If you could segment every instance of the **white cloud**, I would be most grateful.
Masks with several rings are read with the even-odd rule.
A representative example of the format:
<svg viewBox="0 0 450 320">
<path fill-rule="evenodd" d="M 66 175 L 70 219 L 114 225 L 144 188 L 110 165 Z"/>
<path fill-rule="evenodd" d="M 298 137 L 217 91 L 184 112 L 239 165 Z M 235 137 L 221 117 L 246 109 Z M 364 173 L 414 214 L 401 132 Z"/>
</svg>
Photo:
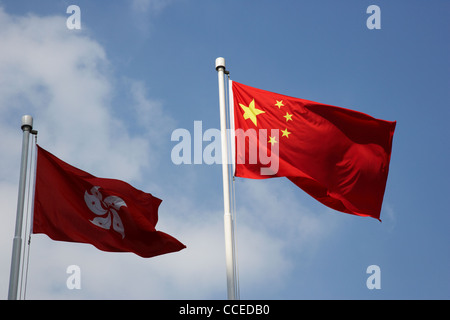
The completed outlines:
<svg viewBox="0 0 450 320">
<path fill-rule="evenodd" d="M 238 179 L 238 202 L 242 201 L 244 205 L 241 205 L 238 219 L 270 233 L 274 232 L 284 231 L 277 236 L 287 242 L 295 241 L 298 242 L 297 250 L 299 251 L 322 239 L 331 230 L 335 227 L 336 220 L 328 214 L 331 210 L 323 207 L 322 212 L 312 212 L 298 200 L 306 195 L 301 189 L 292 186 L 290 182 L 283 178 L 277 178 L 273 179 L 265 180 Z"/>
<path fill-rule="evenodd" d="M 143 82 L 115 75 L 111 68 L 104 48 L 84 33 L 70 31 L 65 26 L 65 17 L 13 16 L 0 9 L 0 130 L 2 137 L 0 141 L 0 201 L 2 205 L 0 278 L 1 294 L 6 297 L 15 216 L 21 140 L 20 119 L 23 114 L 33 114 L 41 145 L 62 159 L 95 175 L 121 179 L 129 182 L 145 180 L 141 172 L 158 174 L 158 163 L 171 160 L 161 156 L 161 150 L 171 144 L 169 130 L 176 122 L 164 110 L 161 102 L 149 98 Z M 132 254 L 104 253 L 88 245 L 52 241 L 44 235 L 33 235 L 27 297 L 38 299 L 96 299 L 100 298 L 161 299 L 225 298 L 226 285 L 223 228 L 223 213 L 215 209 L 199 208 L 202 197 L 185 185 L 176 186 L 170 186 L 170 196 L 163 202 L 158 229 L 171 234 L 188 246 L 183 251 L 150 259 L 143 259 Z M 321 239 L 333 225 L 325 223 L 300 205 L 292 193 L 276 190 L 270 182 L 240 181 L 238 185 L 238 249 L 243 297 L 250 292 L 286 285 L 287 274 L 292 271 L 293 260 L 292 251 L 299 252 Z M 72 264 L 80 265 L 82 275 L 82 290 L 68 290 L 65 284 L 67 278 L 66 267 Z M 117 106 L 114 97 L 118 89 L 128 99 L 126 117 L 119 112 L 123 106 Z M 157 5 L 158 1 L 135 2 L 145 10 Z M 188 175 L 195 185 L 195 176 L 190 167 L 179 181 Z M 117 83 L 125 84 L 119 89 Z"/>
<path fill-rule="evenodd" d="M 0 270 L 2 275 L 9 275 L 9 269 L 16 203 L 21 144 L 20 118 L 24 114 L 31 114 L 34 118 L 34 128 L 38 130 L 38 143 L 42 146 L 62 159 L 95 175 L 132 181 L 141 179 L 141 172 L 151 170 L 152 163 L 149 155 L 154 141 L 162 140 L 159 131 L 152 131 L 153 140 L 144 135 L 136 134 L 143 122 L 130 126 L 122 119 L 116 116 L 113 98 L 115 91 L 121 89 L 114 86 L 114 75 L 104 50 L 100 45 L 85 34 L 68 30 L 65 25 L 65 17 L 42 17 L 31 15 L 21 17 L 9 15 L 0 7 L 0 41 L 2 48 L 0 52 L 0 129 L 1 133 L 0 146 L 2 153 L 0 160 L 0 177 L 2 182 L 0 200 L 3 205 L 1 243 L 2 258 Z M 146 110 L 162 116 L 161 105 L 155 105 L 147 99 L 142 85 L 133 82 L 131 86 L 139 88 L 131 91 L 130 112 L 132 118 L 138 118 L 137 112 Z M 45 252 L 45 263 L 59 260 L 48 257 L 65 257 L 64 252 L 60 255 L 51 249 L 55 247 L 44 241 L 42 247 L 33 248 L 40 256 Z M 2 291 L 7 289 L 8 278 L 2 277 Z M 53 268 L 45 265 L 40 271 L 46 273 Z M 48 277 L 36 276 L 40 280 L 53 278 L 50 273 Z M 33 261 L 39 266 L 39 258 Z M 170 121 L 170 117 L 165 116 L 166 121 Z"/>
<path fill-rule="evenodd" d="M 133 16 L 132 22 L 136 28 L 140 31 L 140 35 L 145 38 L 149 35 L 149 31 L 151 28 L 150 18 L 154 17 L 160 14 L 165 8 L 173 3 L 173 0 L 133 0 L 130 5 L 130 9 Z"/>
<path fill-rule="evenodd" d="M 0 37 L 2 44 L 0 55 L 0 107 L 3 114 L 2 121 L 2 131 L 11 136 L 17 135 L 18 123 L 21 114 L 29 113 L 34 116 L 35 128 L 39 130 L 39 140 L 44 148 L 48 147 L 64 159 L 71 159 L 71 163 L 92 171 L 100 175 L 110 174 L 125 179 L 137 179 L 141 170 L 148 162 L 149 140 L 136 136 L 126 130 L 123 122 L 116 118 L 112 106 L 111 97 L 118 88 L 114 88 L 108 70 L 110 66 L 103 48 L 89 37 L 77 34 L 65 28 L 65 20 L 61 17 L 50 17 L 42 18 L 34 16 L 20 17 L 11 17 L 0 10 Z M 3 140 L 2 144 L 10 144 L 10 140 Z M 94 167 L 92 163 L 101 164 Z"/>
</svg>

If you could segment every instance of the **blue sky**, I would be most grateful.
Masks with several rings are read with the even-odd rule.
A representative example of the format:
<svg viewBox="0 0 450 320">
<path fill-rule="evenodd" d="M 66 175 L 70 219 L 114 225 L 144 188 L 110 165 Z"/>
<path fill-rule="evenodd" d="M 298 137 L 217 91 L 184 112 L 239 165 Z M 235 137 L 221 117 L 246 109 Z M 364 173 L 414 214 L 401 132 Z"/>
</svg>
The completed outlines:
<svg viewBox="0 0 450 320">
<path fill-rule="evenodd" d="M 217 57 L 224 56 L 233 80 L 262 89 L 360 111 L 385 120 L 397 121 L 389 175 L 381 216 L 383 222 L 336 212 L 321 205 L 286 179 L 236 180 L 237 234 L 241 299 L 450 299 L 450 271 L 448 196 L 449 162 L 450 45 L 448 41 L 450 5 L 448 1 L 309 1 L 274 1 L 146 0 L 103 2 L 99 1 L 3 1 L 0 5 L 0 140 L 0 195 L 3 206 L 1 232 L 0 287 L 3 297 L 7 295 L 11 249 L 14 227 L 21 142 L 20 119 L 23 114 L 33 115 L 40 145 L 69 163 L 98 176 L 122 179 L 162 199 L 158 229 L 170 233 L 188 246 L 181 252 L 145 260 L 132 254 L 104 253 L 88 245 L 50 241 L 45 235 L 34 235 L 32 239 L 27 297 L 38 299 L 225 299 L 226 295 L 221 167 L 217 165 L 174 165 L 171 160 L 171 151 L 177 142 L 171 141 L 171 133 L 178 128 L 185 128 L 193 134 L 194 121 L 202 121 L 203 130 L 219 127 L 218 85 L 214 62 Z M 77 4 L 81 10 L 81 30 L 67 30 L 67 6 Z M 374 3 L 381 8 L 381 29 L 368 30 L 366 8 Z M 81 271 L 81 290 L 68 290 L 66 267 L 77 264 Z M 381 271 L 381 289 L 368 290 L 366 268 L 377 264 Z"/>
</svg>

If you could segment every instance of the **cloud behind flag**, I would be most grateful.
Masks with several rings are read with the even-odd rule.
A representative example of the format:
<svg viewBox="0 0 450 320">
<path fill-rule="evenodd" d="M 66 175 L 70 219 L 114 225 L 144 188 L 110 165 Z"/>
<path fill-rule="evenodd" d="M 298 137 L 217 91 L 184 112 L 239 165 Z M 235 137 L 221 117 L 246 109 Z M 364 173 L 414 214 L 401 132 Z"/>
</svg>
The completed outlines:
<svg viewBox="0 0 450 320">
<path fill-rule="evenodd" d="M 162 201 L 148 193 L 143 192 L 120 180 L 99 178 L 66 163 L 37 145 L 38 150 L 33 225 L 33 233 L 44 233 L 54 240 L 85 243 L 91 244 L 103 251 L 116 252 L 132 252 L 143 257 L 151 257 L 184 249 L 186 246 L 173 237 L 155 229 L 158 219 L 158 209 Z"/>
</svg>

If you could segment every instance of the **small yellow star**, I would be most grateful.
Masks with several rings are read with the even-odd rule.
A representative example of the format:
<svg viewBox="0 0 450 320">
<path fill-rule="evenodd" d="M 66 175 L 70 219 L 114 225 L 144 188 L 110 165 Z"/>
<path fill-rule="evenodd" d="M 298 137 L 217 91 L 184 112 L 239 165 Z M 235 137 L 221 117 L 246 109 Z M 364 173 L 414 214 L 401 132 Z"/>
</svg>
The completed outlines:
<svg viewBox="0 0 450 320">
<path fill-rule="evenodd" d="M 288 131 L 287 128 L 285 130 L 281 130 L 282 134 L 282 137 L 286 137 L 289 138 L 289 134 L 290 134 L 292 133 Z"/>
<path fill-rule="evenodd" d="M 283 105 L 284 107 L 283 100 L 279 101 L 277 99 L 275 105 L 278 106 L 278 107 L 280 110 Z"/>
<path fill-rule="evenodd" d="M 272 147 L 275 143 L 279 143 L 276 141 L 276 137 L 273 137 L 269 136 L 269 141 L 268 142 L 272 144 Z"/>
<path fill-rule="evenodd" d="M 253 99 L 250 103 L 248 107 L 244 105 L 239 103 L 240 106 L 244 111 L 245 112 L 243 116 L 245 120 L 249 119 L 253 122 L 256 127 L 257 125 L 257 116 L 262 113 L 264 113 L 266 112 L 255 108 L 255 100 Z"/>
<path fill-rule="evenodd" d="M 286 121 L 290 121 L 289 120 L 293 121 L 292 118 L 293 114 L 289 114 L 288 111 L 285 116 L 282 116 L 286 118 Z"/>
</svg>

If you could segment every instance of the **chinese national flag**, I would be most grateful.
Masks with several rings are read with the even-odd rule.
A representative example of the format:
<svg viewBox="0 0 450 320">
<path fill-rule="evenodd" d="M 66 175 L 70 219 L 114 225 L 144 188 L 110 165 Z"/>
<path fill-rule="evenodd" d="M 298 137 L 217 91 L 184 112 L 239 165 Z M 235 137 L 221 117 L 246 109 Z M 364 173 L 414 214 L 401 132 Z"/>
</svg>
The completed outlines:
<svg viewBox="0 0 450 320">
<path fill-rule="evenodd" d="M 120 180 L 97 178 L 64 162 L 45 150 L 38 146 L 36 181 L 33 226 L 33 233 L 44 233 L 54 240 L 85 243 L 91 244 L 103 251 L 116 252 L 132 252 L 143 257 L 151 257 L 180 250 L 186 247 L 176 239 L 169 235 L 155 229 L 158 219 L 158 208 L 162 200 L 143 192 Z"/>
<path fill-rule="evenodd" d="M 261 179 L 275 177 L 286 177 L 303 190 L 326 206 L 342 212 L 379 219 L 388 174 L 392 143 L 396 122 L 380 120 L 359 112 L 270 92 L 244 85 L 233 81 L 232 87 L 236 141 L 236 176 L 246 178 Z"/>
</svg>

